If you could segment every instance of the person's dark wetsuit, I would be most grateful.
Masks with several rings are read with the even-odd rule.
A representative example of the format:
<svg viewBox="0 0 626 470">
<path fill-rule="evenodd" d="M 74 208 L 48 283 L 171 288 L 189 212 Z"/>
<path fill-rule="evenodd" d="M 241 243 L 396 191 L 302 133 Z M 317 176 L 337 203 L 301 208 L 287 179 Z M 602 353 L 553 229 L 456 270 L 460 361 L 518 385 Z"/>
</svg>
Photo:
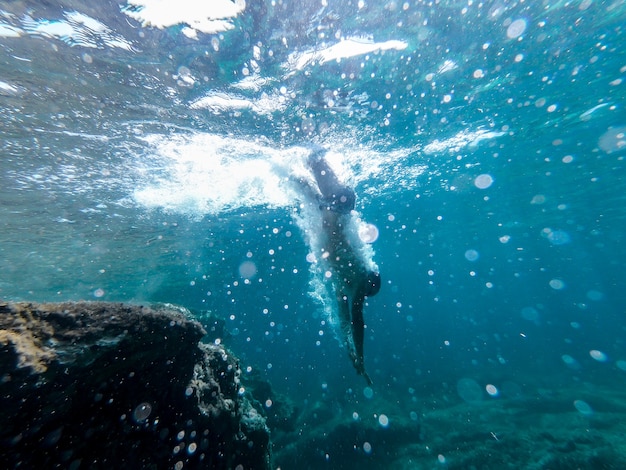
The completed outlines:
<svg viewBox="0 0 626 470">
<path fill-rule="evenodd" d="M 346 232 L 355 203 L 355 194 L 352 189 L 340 183 L 336 176 L 324 158 L 326 151 L 322 148 L 315 148 L 308 159 L 308 165 L 312 172 L 319 190 L 319 207 L 322 212 L 322 220 L 324 239 L 322 246 L 322 257 L 328 265 L 337 298 L 340 323 L 356 371 L 371 384 L 371 380 L 365 370 L 363 353 L 364 333 L 363 307 L 366 297 L 375 295 L 380 290 L 381 278 L 378 272 L 368 269 L 360 253 L 356 251 L 359 247 L 352 246 L 351 239 Z"/>
</svg>

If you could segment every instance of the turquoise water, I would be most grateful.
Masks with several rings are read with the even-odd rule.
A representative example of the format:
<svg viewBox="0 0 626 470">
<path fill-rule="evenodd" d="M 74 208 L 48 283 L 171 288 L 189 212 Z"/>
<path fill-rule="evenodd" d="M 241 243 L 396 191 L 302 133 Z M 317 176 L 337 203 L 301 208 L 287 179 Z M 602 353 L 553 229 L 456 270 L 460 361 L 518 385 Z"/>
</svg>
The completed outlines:
<svg viewBox="0 0 626 470">
<path fill-rule="evenodd" d="M 277 465 L 292 469 L 295 447 L 308 468 L 391 468 L 498 468 L 513 461 L 514 468 L 609 468 L 625 461 L 612 436 L 623 435 L 626 371 L 625 329 L 626 123 L 626 8 L 621 1 L 465 2 L 362 2 L 356 1 L 238 2 L 217 15 L 218 4 L 189 14 L 182 2 L 175 12 L 159 16 L 150 2 L 102 2 L 89 6 L 66 2 L 11 2 L 0 5 L 0 125 L 2 144 L 0 183 L 0 298 L 9 300 L 58 301 L 72 299 L 172 303 L 184 306 L 202 320 L 210 311 L 225 320 L 224 342 L 253 374 L 258 374 L 299 407 L 296 431 L 275 430 Z M 304 162 L 311 142 L 326 147 L 333 171 L 357 193 L 356 217 L 379 228 L 369 256 L 380 268 L 384 286 L 365 306 L 365 363 L 374 384 L 371 388 L 355 372 L 332 324 L 333 306 L 308 256 L 315 226 L 298 210 L 303 197 L 290 182 L 307 174 Z M 558 435 L 566 428 L 594 434 L 589 444 L 570 436 L 576 450 L 562 451 Z M 343 425 L 355 434 L 354 442 L 336 443 Z"/>
</svg>

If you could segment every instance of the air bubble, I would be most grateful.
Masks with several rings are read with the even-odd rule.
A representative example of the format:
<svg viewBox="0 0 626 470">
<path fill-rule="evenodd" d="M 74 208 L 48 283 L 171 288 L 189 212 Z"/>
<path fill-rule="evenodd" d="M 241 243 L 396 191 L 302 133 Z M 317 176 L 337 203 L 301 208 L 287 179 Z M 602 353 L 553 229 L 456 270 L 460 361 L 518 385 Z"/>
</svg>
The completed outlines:
<svg viewBox="0 0 626 470">
<path fill-rule="evenodd" d="M 506 33 L 508 38 L 513 39 L 517 38 L 523 34 L 526 30 L 527 24 L 525 19 L 517 19 L 510 24 L 507 29 Z"/>
<path fill-rule="evenodd" d="M 572 357 L 572 356 L 565 354 L 560 357 L 567 366 L 568 367 L 573 370 L 577 370 L 580 369 L 580 365 L 577 360 Z"/>
<path fill-rule="evenodd" d="M 483 397 L 483 393 L 481 388 L 477 382 L 473 379 L 469 378 L 461 378 L 457 383 L 457 392 L 460 397 L 466 402 L 470 403 L 480 401 Z"/>
<path fill-rule="evenodd" d="M 255 263 L 251 261 L 245 261 L 240 264 L 239 269 L 239 273 L 242 279 L 250 279 L 254 277 L 257 273 L 257 268 Z"/>
<path fill-rule="evenodd" d="M 565 283 L 563 280 L 559 279 L 553 279 L 549 281 L 549 283 L 550 287 L 556 290 L 561 290 L 565 288 Z"/>
<path fill-rule="evenodd" d="M 364 223 L 359 226 L 358 231 L 358 235 L 361 240 L 365 243 L 372 243 L 376 241 L 379 236 L 379 230 L 374 224 Z"/>
<path fill-rule="evenodd" d="M 474 182 L 475 186 L 480 189 L 487 189 L 493 184 L 494 180 L 492 176 L 488 174 L 482 174 L 478 176 L 477 176 Z"/>
<path fill-rule="evenodd" d="M 521 316 L 526 320 L 536 323 L 538 323 L 539 319 L 539 314 L 538 310 L 533 307 L 524 307 L 521 311 Z"/>
<path fill-rule="evenodd" d="M 499 395 L 499 391 L 498 390 L 494 385 L 490 384 L 489 383 L 486 387 L 486 390 L 489 395 L 493 397 L 497 397 Z"/>
<path fill-rule="evenodd" d="M 605 362 L 608 360 L 608 356 L 603 352 L 598 350 L 590 350 L 589 353 L 591 357 L 595 360 L 599 362 Z"/>
<path fill-rule="evenodd" d="M 593 414 L 593 410 L 589 404 L 582 400 L 575 400 L 573 404 L 574 404 L 574 406 L 580 413 L 584 415 L 589 416 Z"/>
<path fill-rule="evenodd" d="M 99 288 L 97 290 L 96 288 L 93 292 L 94 297 L 99 298 L 103 297 L 105 295 L 105 291 L 103 289 Z"/>
<path fill-rule="evenodd" d="M 586 295 L 589 300 L 596 301 L 600 301 L 604 299 L 604 295 L 602 292 L 595 290 L 589 290 L 586 294 Z"/>
<path fill-rule="evenodd" d="M 470 249 L 466 251 L 464 255 L 467 260 L 473 262 L 478 260 L 479 258 L 479 252 L 473 249 Z"/>
<path fill-rule="evenodd" d="M 152 411 L 152 407 L 150 403 L 146 402 L 143 402 L 136 407 L 133 412 L 133 418 L 137 423 L 141 423 L 147 420 L 150 415 Z"/>
</svg>

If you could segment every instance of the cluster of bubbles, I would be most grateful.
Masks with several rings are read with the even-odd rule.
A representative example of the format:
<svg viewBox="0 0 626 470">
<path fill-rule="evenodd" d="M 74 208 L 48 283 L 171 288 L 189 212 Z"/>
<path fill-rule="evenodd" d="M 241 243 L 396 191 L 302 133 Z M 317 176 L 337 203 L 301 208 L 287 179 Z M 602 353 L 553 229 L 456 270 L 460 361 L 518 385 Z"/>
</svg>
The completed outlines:
<svg viewBox="0 0 626 470">
<path fill-rule="evenodd" d="M 564 245 L 570 243 L 571 239 L 570 235 L 566 232 L 562 230 L 553 230 L 548 227 L 541 230 L 541 236 L 545 238 L 553 245 Z"/>
<path fill-rule="evenodd" d="M 609 128 L 600 138 L 598 144 L 600 148 L 604 151 L 610 154 L 622 150 L 626 147 L 626 126 L 618 126 Z"/>
</svg>

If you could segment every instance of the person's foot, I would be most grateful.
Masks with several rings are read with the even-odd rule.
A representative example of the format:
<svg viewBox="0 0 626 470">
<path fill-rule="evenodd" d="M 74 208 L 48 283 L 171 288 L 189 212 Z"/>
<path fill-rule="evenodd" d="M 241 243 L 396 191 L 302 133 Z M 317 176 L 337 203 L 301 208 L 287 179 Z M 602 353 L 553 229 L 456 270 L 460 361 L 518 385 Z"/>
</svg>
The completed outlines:
<svg viewBox="0 0 626 470">
<path fill-rule="evenodd" d="M 355 355 L 351 355 L 353 362 L 355 368 L 358 374 L 363 376 L 365 379 L 368 385 L 371 386 L 373 382 L 372 381 L 366 371 L 365 372 L 364 364 L 362 359 L 358 359 Z"/>
</svg>

